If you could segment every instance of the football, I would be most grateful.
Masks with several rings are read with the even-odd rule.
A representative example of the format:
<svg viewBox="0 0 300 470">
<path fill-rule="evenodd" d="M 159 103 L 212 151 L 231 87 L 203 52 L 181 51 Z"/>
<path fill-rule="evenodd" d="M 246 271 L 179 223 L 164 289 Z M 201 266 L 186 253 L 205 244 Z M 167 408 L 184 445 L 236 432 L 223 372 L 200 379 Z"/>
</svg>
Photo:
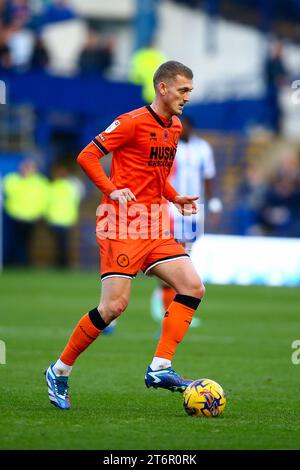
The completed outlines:
<svg viewBox="0 0 300 470">
<path fill-rule="evenodd" d="M 216 382 L 207 378 L 203 378 L 194 381 L 187 387 L 183 394 L 183 405 L 185 410 L 188 415 L 198 417 L 216 417 L 223 413 L 226 403 L 225 393 L 222 387 Z"/>
</svg>

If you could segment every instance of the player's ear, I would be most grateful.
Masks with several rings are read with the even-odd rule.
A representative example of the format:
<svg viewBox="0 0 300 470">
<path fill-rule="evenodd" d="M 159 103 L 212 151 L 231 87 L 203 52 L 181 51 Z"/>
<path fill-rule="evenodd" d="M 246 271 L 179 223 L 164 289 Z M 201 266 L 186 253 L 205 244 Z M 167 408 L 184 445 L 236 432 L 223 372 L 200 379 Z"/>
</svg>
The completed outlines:
<svg viewBox="0 0 300 470">
<path fill-rule="evenodd" d="M 166 93 L 166 83 L 164 82 L 160 82 L 158 85 L 158 89 L 160 93 L 160 94 L 164 96 Z"/>
</svg>

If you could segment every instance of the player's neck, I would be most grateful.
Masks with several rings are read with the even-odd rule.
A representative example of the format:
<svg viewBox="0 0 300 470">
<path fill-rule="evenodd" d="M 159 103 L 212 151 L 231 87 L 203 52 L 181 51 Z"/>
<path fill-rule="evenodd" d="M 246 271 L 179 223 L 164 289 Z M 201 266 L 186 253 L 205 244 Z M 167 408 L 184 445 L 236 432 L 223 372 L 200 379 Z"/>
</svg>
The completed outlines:
<svg viewBox="0 0 300 470">
<path fill-rule="evenodd" d="M 155 113 L 159 116 L 163 118 L 167 121 L 170 121 L 172 117 L 172 114 L 167 110 L 159 103 L 155 100 L 154 100 L 150 106 Z"/>
</svg>

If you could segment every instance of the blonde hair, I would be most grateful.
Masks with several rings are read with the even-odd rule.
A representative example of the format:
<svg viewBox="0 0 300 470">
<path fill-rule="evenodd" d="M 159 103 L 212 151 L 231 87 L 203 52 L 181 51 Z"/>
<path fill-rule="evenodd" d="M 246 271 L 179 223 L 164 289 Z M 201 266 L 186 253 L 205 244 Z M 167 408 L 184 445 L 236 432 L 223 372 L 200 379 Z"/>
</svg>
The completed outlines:
<svg viewBox="0 0 300 470">
<path fill-rule="evenodd" d="M 175 78 L 176 75 L 181 75 L 189 79 L 193 79 L 193 73 L 191 69 L 183 64 L 179 62 L 175 61 L 167 61 L 159 66 L 154 75 L 153 80 L 154 88 L 156 88 L 159 83 L 163 81 L 169 81 Z"/>
</svg>

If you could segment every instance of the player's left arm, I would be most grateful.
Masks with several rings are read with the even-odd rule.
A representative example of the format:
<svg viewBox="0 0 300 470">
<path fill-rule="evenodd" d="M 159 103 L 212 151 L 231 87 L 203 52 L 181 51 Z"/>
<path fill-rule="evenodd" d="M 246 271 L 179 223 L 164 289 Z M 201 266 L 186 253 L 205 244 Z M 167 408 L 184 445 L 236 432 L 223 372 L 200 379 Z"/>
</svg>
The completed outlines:
<svg viewBox="0 0 300 470">
<path fill-rule="evenodd" d="M 183 215 L 189 215 L 196 214 L 198 211 L 197 205 L 193 202 L 200 198 L 197 196 L 181 196 L 169 182 L 167 181 L 164 188 L 163 195 L 166 199 L 174 204 L 179 212 Z"/>
<path fill-rule="evenodd" d="M 199 197 L 197 196 L 192 196 L 188 195 L 184 196 L 177 195 L 174 200 L 174 204 L 179 212 L 184 216 L 189 216 L 197 213 L 198 212 L 198 208 L 195 202 L 193 202 L 199 199 Z"/>
<path fill-rule="evenodd" d="M 189 196 L 191 195 L 182 196 L 178 193 L 168 180 L 167 180 L 164 188 L 163 195 L 168 201 L 173 203 L 176 207 L 180 214 L 184 216 L 188 216 L 198 213 L 198 208 L 194 201 L 198 200 L 200 198 L 197 196 Z M 181 124 L 178 118 L 181 127 L 180 132 L 181 134 L 182 128 Z"/>
<path fill-rule="evenodd" d="M 167 179 L 163 192 L 163 197 L 169 201 L 169 202 L 173 202 L 175 201 L 175 197 L 179 195 L 179 194 L 175 189 L 170 183 Z"/>
</svg>

